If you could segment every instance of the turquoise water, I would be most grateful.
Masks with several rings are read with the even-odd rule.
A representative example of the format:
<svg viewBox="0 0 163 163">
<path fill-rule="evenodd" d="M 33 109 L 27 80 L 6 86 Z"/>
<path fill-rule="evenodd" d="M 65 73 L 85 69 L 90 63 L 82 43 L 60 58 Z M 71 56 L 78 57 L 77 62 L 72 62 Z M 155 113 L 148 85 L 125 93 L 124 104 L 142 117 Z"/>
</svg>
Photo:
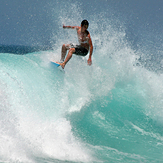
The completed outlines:
<svg viewBox="0 0 163 163">
<path fill-rule="evenodd" d="M 92 57 L 94 62 L 91 67 L 86 65 L 86 59 L 75 56 L 68 64 L 64 73 L 51 65 L 49 60 L 59 58 L 59 55 L 54 55 L 53 51 L 40 52 L 30 53 L 26 55 L 1 54 L 0 63 L 1 68 L 0 73 L 0 107 L 1 117 L 0 123 L 1 127 L 0 132 L 0 156 L 1 162 L 77 162 L 161 162 L 163 159 L 163 141 L 162 118 L 163 114 L 162 109 L 162 88 L 163 86 L 162 77 L 163 76 L 139 66 L 134 66 L 135 58 L 134 54 L 125 53 L 121 56 L 116 55 L 111 58 L 106 55 L 108 62 L 103 65 L 97 56 Z M 125 60 L 126 54 L 130 62 Z"/>
<path fill-rule="evenodd" d="M 5 163 L 66 163 L 64 162 L 104 163 L 159 162 L 163 162 L 163 103 L 162 46 L 161 42 L 162 40 L 161 29 L 154 29 L 141 22 L 153 20 L 151 17 L 147 19 L 145 14 L 136 12 L 135 9 L 129 8 L 132 13 L 130 23 L 125 18 L 125 12 L 122 14 L 118 13 L 118 2 L 115 8 L 111 8 L 111 3 L 105 1 L 108 6 L 103 5 L 98 1 L 91 5 L 89 11 L 85 12 L 81 9 L 87 6 L 86 4 L 77 2 L 70 5 L 70 1 L 66 2 L 61 2 L 55 1 L 52 11 L 48 10 L 48 14 L 53 13 L 53 17 L 49 17 L 54 21 L 54 32 L 50 34 L 52 41 L 52 47 L 48 48 L 42 47 L 42 52 L 39 44 L 37 49 L 33 47 L 20 46 L 1 46 L 0 63 L 0 162 Z M 93 63 L 91 67 L 87 65 L 88 55 L 85 58 L 74 55 L 65 68 L 65 72 L 61 71 L 53 66 L 50 62 L 52 60 L 59 61 L 62 43 L 77 42 L 76 31 L 63 29 L 61 24 L 70 25 L 78 25 L 85 18 L 89 20 L 90 24 L 89 28 L 94 46 L 94 50 L 92 58 Z M 30 34 L 28 40 L 35 41 Z M 38 15 L 33 15 L 35 20 Z M 121 4 L 126 7 L 127 3 Z M 123 11 L 129 11 L 124 9 L 120 8 Z M 69 6 L 69 10 L 64 9 Z M 42 39 L 43 33 L 40 33 Z M 159 24 L 155 26 L 158 28 Z"/>
</svg>

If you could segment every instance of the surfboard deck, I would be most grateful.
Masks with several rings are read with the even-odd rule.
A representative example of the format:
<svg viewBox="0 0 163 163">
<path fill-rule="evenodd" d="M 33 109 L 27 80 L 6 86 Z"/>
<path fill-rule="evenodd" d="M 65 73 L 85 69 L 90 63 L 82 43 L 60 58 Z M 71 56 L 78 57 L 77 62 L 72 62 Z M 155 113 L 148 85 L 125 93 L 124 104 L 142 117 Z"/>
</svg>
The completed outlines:
<svg viewBox="0 0 163 163">
<path fill-rule="evenodd" d="M 60 71 L 65 72 L 64 69 L 59 65 L 61 64 L 59 64 L 55 61 L 50 61 L 53 66 L 54 67 L 59 69 Z"/>
<path fill-rule="evenodd" d="M 51 61 L 51 62 L 54 66 L 59 67 L 61 65 L 55 62 L 56 61 Z"/>
</svg>

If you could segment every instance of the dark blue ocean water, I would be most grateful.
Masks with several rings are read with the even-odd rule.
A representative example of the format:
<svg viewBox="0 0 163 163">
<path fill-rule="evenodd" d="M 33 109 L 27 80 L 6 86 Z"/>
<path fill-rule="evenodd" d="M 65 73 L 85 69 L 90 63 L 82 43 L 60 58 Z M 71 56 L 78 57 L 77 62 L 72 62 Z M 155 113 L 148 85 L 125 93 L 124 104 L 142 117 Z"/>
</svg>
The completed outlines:
<svg viewBox="0 0 163 163">
<path fill-rule="evenodd" d="M 155 20 L 160 16 L 153 18 L 149 18 L 145 13 L 149 11 L 152 7 L 148 5 L 147 11 L 140 10 L 142 13 L 136 13 L 136 8 L 141 9 L 140 4 L 135 5 L 131 4 L 127 1 L 121 4 L 107 1 L 97 9 L 99 3 L 97 0 L 86 13 L 81 11 L 87 4 L 77 2 L 70 5 L 68 12 L 63 8 L 70 3 L 59 3 L 53 11 L 56 18 L 56 23 L 55 34 L 51 45 L 39 46 L 0 45 L 0 50 L 0 158 L 0 162 L 41 163 L 87 162 L 91 163 L 95 162 L 114 163 L 149 162 L 163 162 L 163 90 L 162 57 L 163 53 L 162 44 L 162 34 L 159 25 L 163 25 L 159 22 L 154 26 L 153 19 Z M 75 25 L 87 16 L 90 23 L 89 30 L 91 34 L 94 47 L 94 52 L 92 58 L 93 62 L 92 66 L 87 66 L 87 55 L 85 58 L 74 55 L 65 68 L 65 73 L 51 65 L 50 60 L 60 60 L 61 44 L 71 42 L 77 42 L 76 32 L 72 30 L 62 30 L 62 24 L 71 25 Z M 129 16 L 125 11 L 127 7 L 132 11 Z M 140 28 L 138 19 L 145 23 Z M 159 14 L 162 8 L 155 7 Z M 153 25 L 149 26 L 144 22 L 149 21 Z M 110 4 L 107 9 L 105 5 Z"/>
</svg>

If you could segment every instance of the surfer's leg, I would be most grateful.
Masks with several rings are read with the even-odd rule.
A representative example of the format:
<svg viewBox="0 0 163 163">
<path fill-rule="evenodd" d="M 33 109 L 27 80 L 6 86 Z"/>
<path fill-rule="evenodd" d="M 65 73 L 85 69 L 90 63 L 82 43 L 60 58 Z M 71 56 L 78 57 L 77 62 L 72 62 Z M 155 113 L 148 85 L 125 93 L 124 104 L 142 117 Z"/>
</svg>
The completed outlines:
<svg viewBox="0 0 163 163">
<path fill-rule="evenodd" d="M 67 63 L 71 58 L 73 53 L 75 52 L 75 48 L 71 48 L 69 51 L 67 56 L 64 62 L 59 64 L 62 66 L 63 70 L 64 68 Z"/>
<path fill-rule="evenodd" d="M 61 56 L 61 61 L 64 61 L 67 51 L 68 49 L 69 51 L 69 44 L 64 44 L 62 45 Z"/>
</svg>

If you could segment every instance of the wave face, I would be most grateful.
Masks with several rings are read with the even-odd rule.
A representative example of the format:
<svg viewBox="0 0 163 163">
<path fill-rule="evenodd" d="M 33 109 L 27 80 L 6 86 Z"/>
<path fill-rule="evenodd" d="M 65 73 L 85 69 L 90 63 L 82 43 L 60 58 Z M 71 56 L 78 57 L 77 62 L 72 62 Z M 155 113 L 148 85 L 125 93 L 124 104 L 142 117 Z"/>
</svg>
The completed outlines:
<svg viewBox="0 0 163 163">
<path fill-rule="evenodd" d="M 105 12 L 104 7 L 95 15 L 88 15 L 90 25 L 89 30 L 91 34 L 94 46 L 93 61 L 93 66 L 87 66 L 86 62 L 88 57 L 83 58 L 74 55 L 67 65 L 64 73 L 51 65 L 50 60 L 59 60 L 61 45 L 67 42 L 77 42 L 76 32 L 72 30 L 64 30 L 60 26 L 53 35 L 53 50 L 42 51 L 34 52 L 23 55 L 16 55 L 9 53 L 0 53 L 0 156 L 0 162 L 21 162 L 25 163 L 30 162 L 34 163 L 61 162 L 149 162 L 162 162 L 163 157 L 163 81 L 161 56 L 162 52 L 161 45 L 151 54 L 148 48 L 151 43 L 145 42 L 142 46 L 138 46 L 138 42 L 135 43 L 128 35 L 130 33 L 121 18 L 112 14 L 111 8 Z M 86 14 L 81 12 L 82 4 L 78 3 L 72 4 L 68 11 L 64 11 L 64 7 L 70 3 L 61 3 L 53 10 L 57 26 L 63 23 L 70 25 L 78 25 Z M 156 61 L 153 56 L 158 56 Z"/>
</svg>

